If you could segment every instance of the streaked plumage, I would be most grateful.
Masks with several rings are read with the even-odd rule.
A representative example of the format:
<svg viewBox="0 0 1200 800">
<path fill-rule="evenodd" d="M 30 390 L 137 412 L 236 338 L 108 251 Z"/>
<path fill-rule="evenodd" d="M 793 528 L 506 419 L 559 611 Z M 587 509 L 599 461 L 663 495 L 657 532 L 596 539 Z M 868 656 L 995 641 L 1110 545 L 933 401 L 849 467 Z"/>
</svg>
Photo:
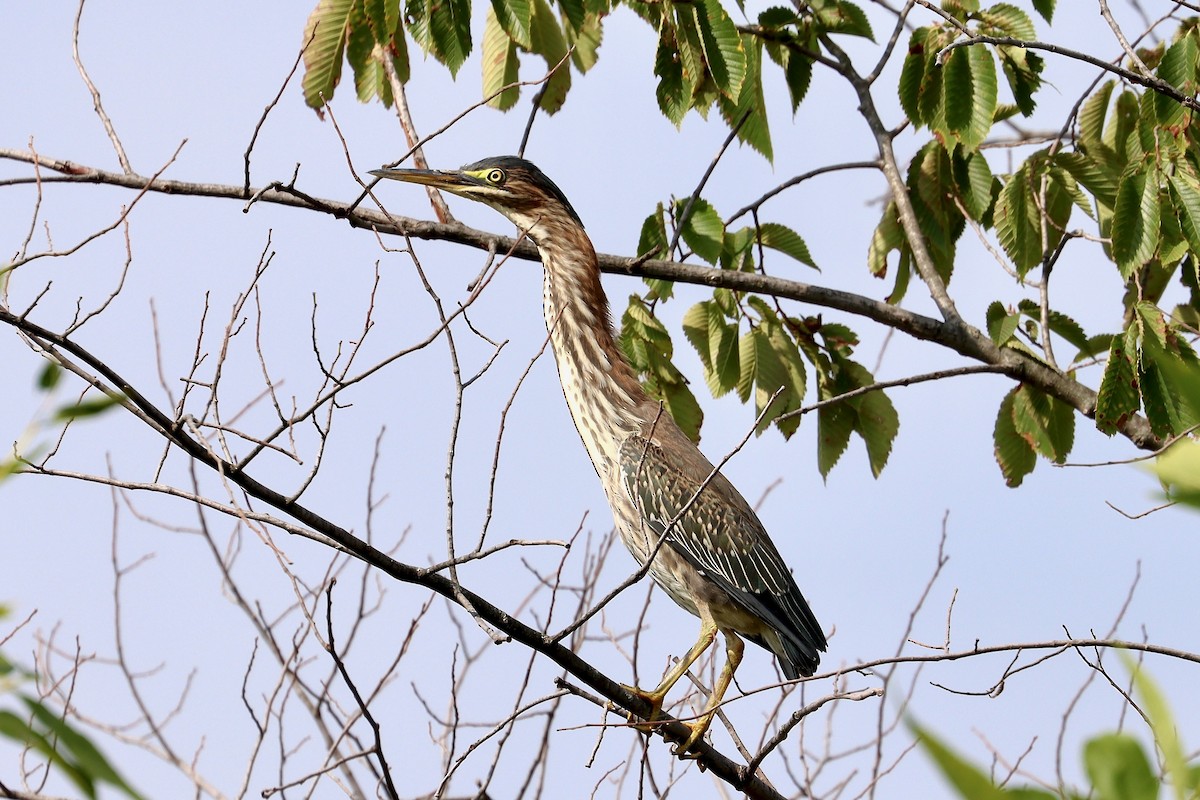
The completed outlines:
<svg viewBox="0 0 1200 800">
<path fill-rule="evenodd" d="M 732 485 L 691 442 L 659 404 L 648 397 L 615 342 L 595 252 L 580 219 L 560 189 L 529 161 L 510 156 L 485 159 L 453 172 L 389 169 L 372 172 L 378 176 L 433 186 L 488 204 L 514 222 L 537 246 L 545 268 L 544 311 L 566 401 L 609 500 L 621 539 L 643 566 L 658 549 L 649 569 L 653 579 L 682 607 L 701 618 L 702 630 L 696 644 L 651 693 L 638 690 L 658 710 L 671 687 L 712 643 L 718 630 L 725 634 L 728 657 L 704 713 L 692 726 L 692 734 L 677 751 L 682 754 L 702 737 L 742 655 L 739 634 L 774 653 L 789 680 L 813 674 L 826 647 L 826 638 L 791 574 L 751 507 Z"/>
</svg>

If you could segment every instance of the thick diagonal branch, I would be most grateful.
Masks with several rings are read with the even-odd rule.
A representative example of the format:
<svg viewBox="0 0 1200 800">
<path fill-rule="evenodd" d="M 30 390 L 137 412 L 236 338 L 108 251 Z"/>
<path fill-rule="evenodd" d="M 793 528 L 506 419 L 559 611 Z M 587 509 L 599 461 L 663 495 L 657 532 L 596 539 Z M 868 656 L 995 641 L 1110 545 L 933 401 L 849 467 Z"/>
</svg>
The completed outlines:
<svg viewBox="0 0 1200 800">
<path fill-rule="evenodd" d="M 252 477 L 199 440 L 192 437 L 185 425 L 176 422 L 101 358 L 68 337 L 44 328 L 24 317 L 0 307 L 0 323 L 14 327 L 50 355 L 68 358 L 95 375 L 95 388 L 122 398 L 122 403 L 195 462 L 207 466 L 252 497 L 289 516 L 363 562 L 400 581 L 424 587 L 456 603 L 469 602 L 475 614 L 521 644 L 544 655 L 596 691 L 646 719 L 652 711 L 645 699 L 634 695 L 566 647 L 551 641 L 547 636 L 445 576 L 394 559 L 324 517 Z M 695 745 L 700 761 L 719 778 L 734 785 L 743 778 L 738 764 L 706 744 Z M 748 797 L 782 800 L 782 796 L 766 783 L 757 779 L 741 789 Z M 672 741 L 683 742 L 692 731 L 676 721 L 658 728 Z"/>
</svg>

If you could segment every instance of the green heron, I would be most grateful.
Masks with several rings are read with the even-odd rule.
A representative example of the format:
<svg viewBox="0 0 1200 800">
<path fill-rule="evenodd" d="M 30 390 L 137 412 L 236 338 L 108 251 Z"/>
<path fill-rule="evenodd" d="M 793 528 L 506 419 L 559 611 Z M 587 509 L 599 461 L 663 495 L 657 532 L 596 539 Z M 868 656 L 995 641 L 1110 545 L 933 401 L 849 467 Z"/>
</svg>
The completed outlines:
<svg viewBox="0 0 1200 800">
<path fill-rule="evenodd" d="M 743 655 L 741 636 L 773 652 L 788 680 L 813 674 L 828 643 L 791 573 L 750 505 L 645 391 L 615 341 L 595 250 L 579 217 L 561 190 L 532 163 L 514 156 L 486 158 L 456 171 L 382 169 L 371 172 L 375 176 L 430 186 L 489 205 L 509 219 L 536 244 L 544 267 L 544 313 L 568 407 L 608 498 L 620 536 L 633 555 L 675 602 L 702 620 L 696 645 L 668 671 L 654 691 L 632 690 L 650 703 L 655 719 L 669 690 L 713 643 L 719 630 L 725 637 L 727 658 L 701 715 L 689 725 L 692 733 L 675 752 L 683 756 L 703 737 Z"/>
</svg>

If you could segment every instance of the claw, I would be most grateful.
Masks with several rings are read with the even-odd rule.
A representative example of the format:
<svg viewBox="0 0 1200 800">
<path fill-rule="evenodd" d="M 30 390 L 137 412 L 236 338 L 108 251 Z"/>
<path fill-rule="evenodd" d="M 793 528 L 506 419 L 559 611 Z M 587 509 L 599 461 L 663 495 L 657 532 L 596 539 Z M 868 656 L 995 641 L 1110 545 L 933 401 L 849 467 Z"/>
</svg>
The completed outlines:
<svg viewBox="0 0 1200 800">
<path fill-rule="evenodd" d="M 672 749 L 671 754 L 683 760 L 689 760 L 699 758 L 699 753 L 691 752 L 693 747 L 704 740 L 705 735 L 713 719 L 712 713 L 705 715 L 695 722 L 691 723 L 684 723 L 691 731 L 690 736 Z"/>
</svg>

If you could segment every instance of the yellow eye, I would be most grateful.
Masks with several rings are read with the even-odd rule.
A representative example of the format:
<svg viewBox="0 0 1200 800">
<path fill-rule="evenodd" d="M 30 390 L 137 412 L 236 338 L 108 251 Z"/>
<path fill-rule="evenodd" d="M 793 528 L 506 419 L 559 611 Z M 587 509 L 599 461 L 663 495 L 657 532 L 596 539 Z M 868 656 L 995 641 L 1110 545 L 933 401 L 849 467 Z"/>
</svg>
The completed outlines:
<svg viewBox="0 0 1200 800">
<path fill-rule="evenodd" d="M 505 172 L 502 169 L 496 168 L 489 171 L 486 176 L 486 180 L 490 183 L 496 185 L 501 185 L 505 182 L 506 176 Z"/>
</svg>

